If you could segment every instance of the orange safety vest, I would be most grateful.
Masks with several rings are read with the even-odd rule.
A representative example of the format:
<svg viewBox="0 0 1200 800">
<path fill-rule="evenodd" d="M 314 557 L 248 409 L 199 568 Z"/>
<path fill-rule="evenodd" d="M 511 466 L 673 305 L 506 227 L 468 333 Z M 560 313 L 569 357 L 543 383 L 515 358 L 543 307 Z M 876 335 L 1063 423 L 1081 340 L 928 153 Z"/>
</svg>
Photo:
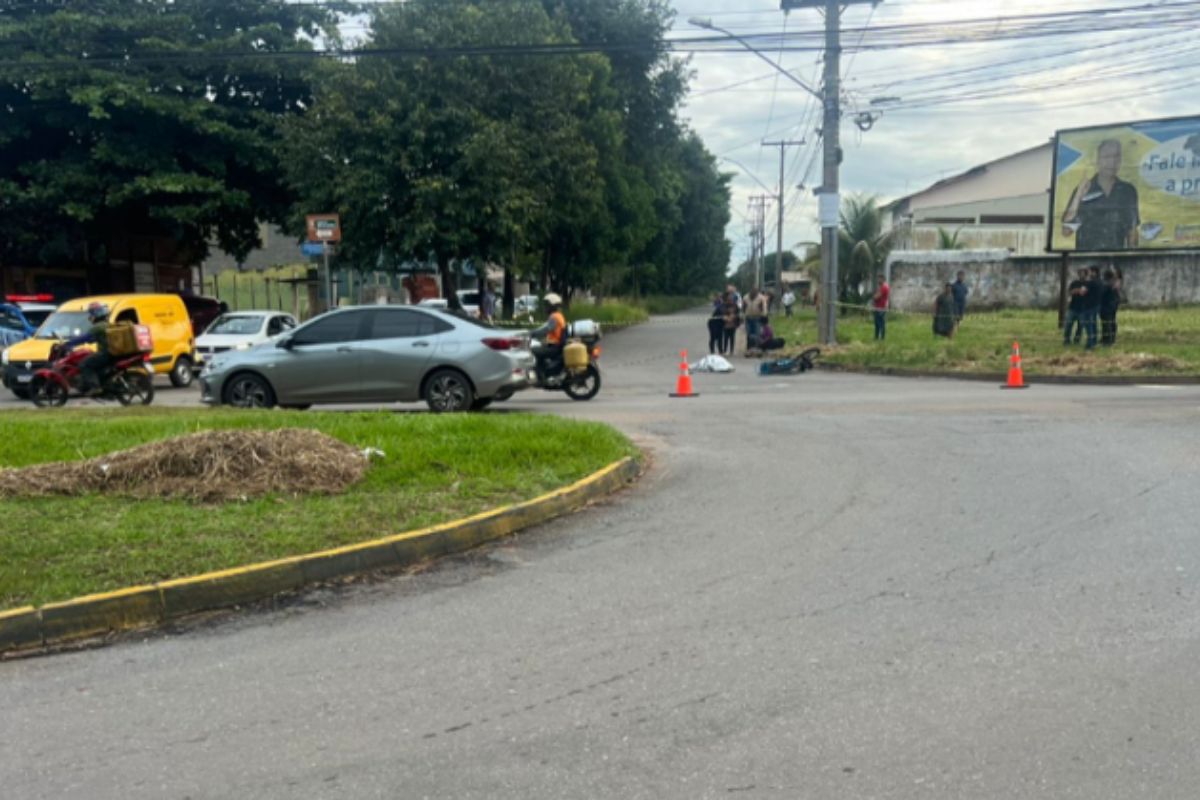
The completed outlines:
<svg viewBox="0 0 1200 800">
<path fill-rule="evenodd" d="M 565 318 L 561 312 L 556 311 L 551 314 L 549 319 L 554 323 L 554 327 L 547 333 L 546 340 L 548 344 L 561 345 L 566 327 Z"/>
</svg>

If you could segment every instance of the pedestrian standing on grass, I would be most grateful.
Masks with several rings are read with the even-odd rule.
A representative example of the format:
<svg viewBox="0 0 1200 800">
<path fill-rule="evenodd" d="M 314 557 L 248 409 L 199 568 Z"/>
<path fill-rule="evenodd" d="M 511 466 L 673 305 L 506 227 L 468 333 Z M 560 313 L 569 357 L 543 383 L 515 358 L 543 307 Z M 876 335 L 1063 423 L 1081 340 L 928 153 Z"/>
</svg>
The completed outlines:
<svg viewBox="0 0 1200 800">
<path fill-rule="evenodd" d="M 886 336 L 886 316 L 890 298 L 890 288 L 882 273 L 878 273 L 876 277 L 877 287 L 872 299 L 872 303 L 874 318 L 874 340 L 884 340 Z"/>
<path fill-rule="evenodd" d="M 1097 328 L 1104 286 L 1100 278 L 1100 271 L 1098 267 L 1091 267 L 1088 271 L 1088 277 L 1085 285 L 1083 326 L 1086 333 L 1086 349 L 1090 350 L 1095 348 L 1097 344 Z"/>
<path fill-rule="evenodd" d="M 965 271 L 957 271 L 956 280 L 953 285 L 953 293 L 955 309 L 956 324 L 960 324 L 964 317 L 967 300 L 969 293 L 969 288 L 965 281 Z"/>
<path fill-rule="evenodd" d="M 1085 307 L 1085 297 L 1087 290 L 1087 282 L 1088 270 L 1084 268 L 1078 271 L 1077 278 L 1070 283 L 1067 290 L 1069 300 L 1063 328 L 1063 345 L 1067 346 L 1074 342 L 1079 343 L 1083 328 L 1083 318 Z"/>
<path fill-rule="evenodd" d="M 796 301 L 796 297 L 791 288 L 788 288 L 786 292 L 782 295 L 782 302 L 786 317 L 791 317 L 793 313 L 793 307 Z"/>
<path fill-rule="evenodd" d="M 942 292 L 936 297 L 934 306 L 933 333 L 938 336 L 943 336 L 947 338 L 952 338 L 956 327 L 953 287 L 948 281 L 944 286 Z"/>
<path fill-rule="evenodd" d="M 1100 343 L 1104 346 L 1111 346 L 1115 344 L 1117 332 L 1117 310 L 1123 300 L 1118 273 L 1113 269 L 1105 270 L 1104 277 L 1105 284 L 1101 296 L 1099 315 L 1101 327 L 1101 334 Z"/>
<path fill-rule="evenodd" d="M 724 356 L 724 321 L 723 317 L 724 303 L 721 295 L 717 294 L 714 298 L 710 315 L 707 321 L 709 340 L 708 346 L 710 354 L 718 353 Z"/>
</svg>

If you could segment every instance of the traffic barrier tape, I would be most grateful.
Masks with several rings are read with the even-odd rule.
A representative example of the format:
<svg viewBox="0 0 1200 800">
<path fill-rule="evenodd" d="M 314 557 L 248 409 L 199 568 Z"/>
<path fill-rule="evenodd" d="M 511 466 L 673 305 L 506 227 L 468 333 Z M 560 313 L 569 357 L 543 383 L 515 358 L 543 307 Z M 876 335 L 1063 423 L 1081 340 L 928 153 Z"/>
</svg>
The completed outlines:
<svg viewBox="0 0 1200 800">
<path fill-rule="evenodd" d="M 505 506 L 462 519 L 365 542 L 302 555 L 46 604 L 40 607 L 26 606 L 0 612 L 0 655 L 123 631 L 149 627 L 199 612 L 255 602 L 317 582 L 383 569 L 409 566 L 441 556 L 459 553 L 579 508 L 631 482 L 639 473 L 638 461 L 628 456 L 574 483 L 523 502 Z"/>
</svg>

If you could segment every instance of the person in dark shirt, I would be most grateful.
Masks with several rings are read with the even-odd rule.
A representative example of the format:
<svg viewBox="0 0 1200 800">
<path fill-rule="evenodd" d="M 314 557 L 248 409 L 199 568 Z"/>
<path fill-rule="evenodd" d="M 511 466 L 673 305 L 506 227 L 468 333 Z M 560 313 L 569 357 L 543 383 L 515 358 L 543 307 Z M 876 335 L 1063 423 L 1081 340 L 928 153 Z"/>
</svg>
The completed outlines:
<svg viewBox="0 0 1200 800">
<path fill-rule="evenodd" d="M 1087 336 L 1086 349 L 1093 349 L 1097 343 L 1097 326 L 1104 286 L 1100 278 L 1100 272 L 1098 267 L 1091 267 L 1088 271 L 1088 277 L 1085 285 L 1083 326 Z"/>
<path fill-rule="evenodd" d="M 935 299 L 933 319 L 933 333 L 938 336 L 943 336 L 947 338 L 952 338 L 955 331 L 955 312 L 953 294 L 953 284 L 947 282 Z"/>
<path fill-rule="evenodd" d="M 1073 342 L 1079 343 L 1083 329 L 1083 318 L 1085 307 L 1086 283 L 1089 271 L 1085 268 L 1079 270 L 1077 279 L 1070 283 L 1067 290 L 1069 300 L 1063 328 L 1063 345 L 1070 345 L 1072 341 L 1072 332 L 1074 335 Z"/>
<path fill-rule="evenodd" d="M 1121 143 L 1115 139 L 1105 139 L 1097 149 L 1097 173 L 1082 182 L 1073 193 L 1063 216 L 1063 236 L 1076 238 L 1076 250 L 1089 251 L 1121 250 L 1138 247 L 1139 203 L 1136 188 L 1117 177 L 1121 162 Z"/>
<path fill-rule="evenodd" d="M 100 390 L 104 373 L 114 362 L 108 348 L 108 318 L 111 310 L 105 303 L 93 302 L 86 308 L 88 320 L 92 325 L 88 331 L 66 341 L 64 347 L 68 351 L 82 344 L 95 343 L 96 351 L 80 363 L 80 391 L 85 394 L 97 394 Z"/>
<path fill-rule="evenodd" d="M 1101 295 L 1099 314 L 1101 326 L 1101 336 L 1100 341 L 1103 346 L 1114 346 L 1117 333 L 1117 310 L 1123 299 L 1121 292 L 1119 279 L 1115 270 L 1109 269 L 1104 274 L 1104 288 Z"/>
<path fill-rule="evenodd" d="M 969 296 L 969 288 L 965 281 L 965 271 L 958 271 L 956 277 L 956 281 L 952 284 L 956 323 L 960 323 L 965 315 L 965 310 L 968 294 Z"/>
</svg>

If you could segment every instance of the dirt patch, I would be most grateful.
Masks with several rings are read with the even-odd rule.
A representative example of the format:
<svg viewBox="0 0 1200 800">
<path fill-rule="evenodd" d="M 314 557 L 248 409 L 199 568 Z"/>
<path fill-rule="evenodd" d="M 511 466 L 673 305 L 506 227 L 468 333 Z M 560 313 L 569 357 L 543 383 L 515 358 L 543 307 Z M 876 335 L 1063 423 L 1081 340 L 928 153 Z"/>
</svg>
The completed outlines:
<svg viewBox="0 0 1200 800">
<path fill-rule="evenodd" d="M 97 492 L 141 498 L 165 498 L 207 502 L 241 500 L 273 493 L 290 495 L 340 493 L 362 478 L 368 464 L 367 457 L 354 447 L 316 430 L 290 428 L 270 431 L 207 431 L 163 440 L 81 461 L 51 463 L 0 471 L 0 497 L 75 495 Z"/>
<path fill-rule="evenodd" d="M 1183 361 L 1170 356 L 1147 353 L 1114 353 L 1106 354 L 1101 358 L 1089 353 L 1066 353 L 1061 355 L 1042 358 L 1025 358 L 1026 365 L 1032 364 L 1052 368 L 1056 374 L 1088 374 L 1097 372 L 1097 367 L 1102 367 L 1104 371 L 1115 373 L 1164 372 L 1183 372 L 1187 366 Z"/>
</svg>

